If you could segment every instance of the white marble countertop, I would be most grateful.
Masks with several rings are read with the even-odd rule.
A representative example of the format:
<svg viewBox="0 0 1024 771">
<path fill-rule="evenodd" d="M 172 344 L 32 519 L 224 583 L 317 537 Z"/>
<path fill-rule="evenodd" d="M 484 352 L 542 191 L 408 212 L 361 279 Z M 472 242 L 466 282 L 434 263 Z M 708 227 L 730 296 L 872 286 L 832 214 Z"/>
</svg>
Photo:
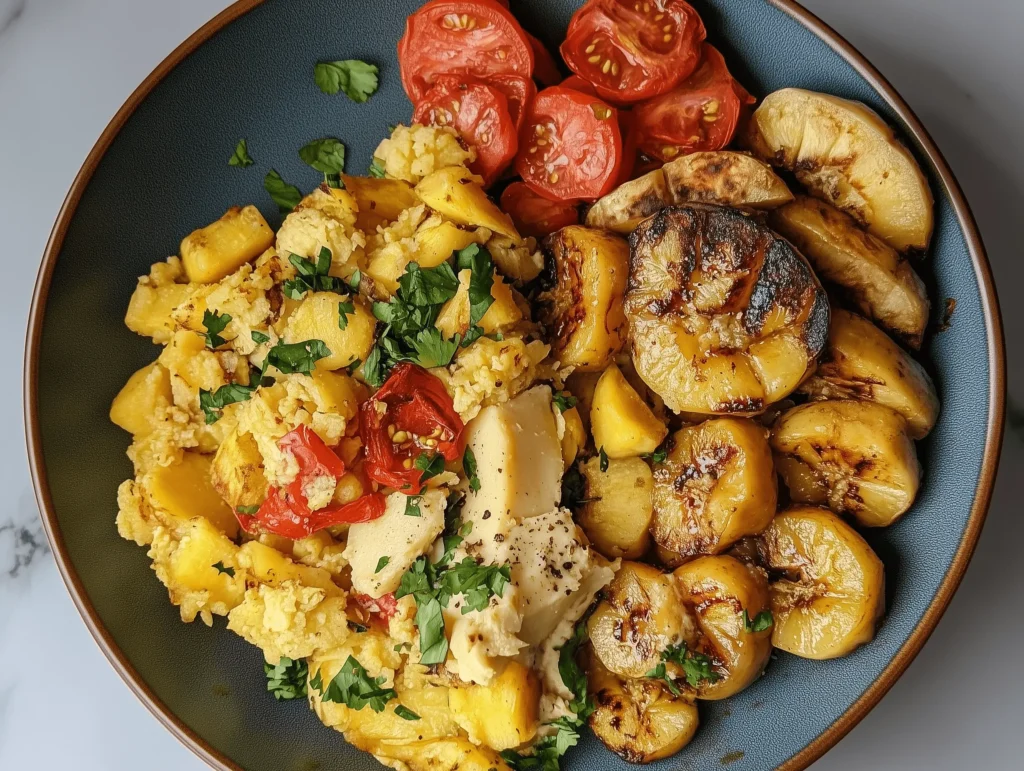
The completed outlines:
<svg viewBox="0 0 1024 771">
<path fill-rule="evenodd" d="M 0 216 L 7 295 L 0 307 L 0 329 L 8 330 L 9 359 L 0 381 L 0 485 L 10 496 L 0 518 L 0 768 L 108 771 L 144 767 L 152 771 L 204 768 L 154 720 L 107 664 L 76 613 L 45 544 L 31 490 L 22 435 L 20 359 L 25 321 L 38 263 L 56 213 L 77 170 L 101 131 L 132 90 L 176 45 L 228 3 L 219 0 L 0 0 Z M 1019 511 L 1024 482 L 1019 471 L 1024 452 L 1024 306 L 1011 293 L 1024 276 L 1020 263 L 1020 230 L 1024 166 L 1019 127 L 1024 125 L 1024 4 L 1019 0 L 805 0 L 805 4 L 844 34 L 886 74 L 930 129 L 960 180 L 979 220 L 1003 297 L 1011 391 L 1018 393 L 1016 430 L 1008 432 L 999 483 L 981 543 L 960 592 L 927 647 L 880 705 L 814 768 L 821 771 L 865 769 L 1019 769 L 1020 728 L 1024 717 L 1024 674 L 1019 651 L 1024 633 L 1024 615 L 1018 607 L 1024 584 L 1019 555 L 1024 523 Z"/>
</svg>

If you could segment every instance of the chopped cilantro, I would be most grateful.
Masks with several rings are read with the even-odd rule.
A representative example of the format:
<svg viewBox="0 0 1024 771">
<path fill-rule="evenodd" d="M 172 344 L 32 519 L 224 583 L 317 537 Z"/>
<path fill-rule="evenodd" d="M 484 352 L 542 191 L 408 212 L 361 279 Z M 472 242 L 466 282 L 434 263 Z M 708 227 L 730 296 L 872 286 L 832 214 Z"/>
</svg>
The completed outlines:
<svg viewBox="0 0 1024 771">
<path fill-rule="evenodd" d="M 342 90 L 353 102 L 364 103 L 378 90 L 378 67 L 360 60 L 350 59 L 328 62 L 318 62 L 314 68 L 314 81 L 322 92 L 329 95 L 335 95 Z"/>
<path fill-rule="evenodd" d="M 247 146 L 247 140 L 243 138 L 239 140 L 231 157 L 228 162 L 230 166 L 244 168 L 253 165 L 254 161 L 249 154 Z"/>
<path fill-rule="evenodd" d="M 594 500 L 587 497 L 587 480 L 575 464 L 563 474 L 561 493 L 561 506 L 572 509 Z"/>
<path fill-rule="evenodd" d="M 371 387 L 378 388 L 382 385 L 386 378 L 388 369 L 383 359 L 380 347 L 375 345 L 371 350 L 363 366 L 363 378 Z"/>
<path fill-rule="evenodd" d="M 681 692 L 674 679 L 668 674 L 666 666 L 664 662 L 658 664 L 655 668 L 645 673 L 645 677 L 653 679 L 663 680 L 671 693 L 677 697 Z"/>
<path fill-rule="evenodd" d="M 434 268 L 423 269 L 415 262 L 411 262 L 406 266 L 406 272 L 397 280 L 404 300 L 409 304 L 417 307 L 442 304 L 453 298 L 458 290 L 459 282 L 450 265 L 446 262 Z"/>
<path fill-rule="evenodd" d="M 609 465 L 609 459 L 607 454 L 603 446 L 599 449 L 599 467 L 602 472 L 607 472 Z"/>
<path fill-rule="evenodd" d="M 280 213 L 286 214 L 292 211 L 302 199 L 301 191 L 296 187 L 285 182 L 276 170 L 272 169 L 264 177 L 264 188 L 278 206 Z"/>
<path fill-rule="evenodd" d="M 690 651 L 685 642 L 675 646 L 671 646 L 661 653 L 662 662 L 673 662 L 682 667 L 687 683 L 693 687 L 697 687 L 702 680 L 713 683 L 720 679 L 720 675 L 714 671 L 711 659 L 705 655 L 695 651 Z"/>
<path fill-rule="evenodd" d="M 767 609 L 760 612 L 751 620 L 746 609 L 744 609 L 742 614 L 745 631 L 749 633 L 758 633 L 770 629 L 773 625 L 774 621 L 772 611 Z"/>
<path fill-rule="evenodd" d="M 300 158 L 308 165 L 324 174 L 325 180 L 330 187 L 341 188 L 340 174 L 344 171 L 345 159 L 345 146 L 337 139 L 329 137 L 315 140 L 300 148 L 299 153 Z"/>
<path fill-rule="evenodd" d="M 270 337 L 266 334 L 257 330 L 253 330 L 251 333 L 251 339 L 257 344 L 262 344 L 266 343 L 270 341 Z"/>
<path fill-rule="evenodd" d="M 260 507 L 257 505 L 240 505 L 236 507 L 236 511 L 244 515 L 254 515 L 258 513 Z"/>
<path fill-rule="evenodd" d="M 395 709 L 395 714 L 402 719 L 409 721 L 416 721 L 422 718 L 417 714 L 403 705 L 399 704 Z"/>
<path fill-rule="evenodd" d="M 376 568 L 374 572 L 376 574 L 380 572 L 388 565 L 390 561 L 390 557 L 386 556 L 382 556 L 379 560 L 377 564 Z"/>
<path fill-rule="evenodd" d="M 664 463 L 671 448 L 671 438 L 668 438 L 658 446 L 654 452 L 641 456 L 651 460 L 653 464 L 659 464 Z"/>
<path fill-rule="evenodd" d="M 218 561 L 211 566 L 217 570 L 219 574 L 225 574 L 232 578 L 235 576 L 235 572 L 234 568 L 224 565 L 222 561 Z"/>
<path fill-rule="evenodd" d="M 339 329 L 343 330 L 347 329 L 348 323 L 348 315 L 351 315 L 355 313 L 355 307 L 353 302 L 350 300 L 339 302 L 338 306 L 339 314 L 338 325 Z"/>
<path fill-rule="evenodd" d="M 445 469 L 445 458 L 439 453 L 427 454 L 429 453 L 422 453 L 414 460 L 414 467 L 422 472 L 420 479 L 421 485 L 431 478 L 443 473 Z"/>
<path fill-rule="evenodd" d="M 289 700 L 303 698 L 307 695 L 306 683 L 308 672 L 308 668 L 305 660 L 299 659 L 294 660 L 286 657 L 281 657 L 276 665 L 264 664 L 264 669 L 267 680 L 267 690 L 272 693 L 277 700 Z"/>
<path fill-rule="evenodd" d="M 418 517 L 422 516 L 420 508 L 421 496 L 407 496 L 406 499 L 405 511 L 404 512 L 405 516 Z"/>
<path fill-rule="evenodd" d="M 309 682 L 321 695 L 322 701 L 343 704 L 357 711 L 369 706 L 375 713 L 383 712 L 388 701 L 398 696 L 393 688 L 381 688 L 382 684 L 386 681 L 386 677 L 382 675 L 372 679 L 359 662 L 353 656 L 349 656 L 341 668 L 332 680 L 324 686 L 320 669 Z"/>
<path fill-rule="evenodd" d="M 481 488 L 481 484 L 478 475 L 477 463 L 472 448 L 467 445 L 463 457 L 463 467 L 469 482 L 470 489 L 474 492 L 479 492 Z"/>
<path fill-rule="evenodd" d="M 374 158 L 369 168 L 369 176 L 375 178 L 384 178 L 386 174 L 385 170 L 379 159 Z"/>
<path fill-rule="evenodd" d="M 577 398 L 565 392 L 556 392 L 553 396 L 553 402 L 562 414 L 563 413 L 577 405 Z"/>
<path fill-rule="evenodd" d="M 444 339 L 442 332 L 435 327 L 428 327 L 417 333 L 416 337 L 407 340 L 416 351 L 415 361 L 421 366 L 428 369 L 433 367 L 446 366 L 450 363 L 459 346 L 459 335 L 451 340 Z"/>
<path fill-rule="evenodd" d="M 331 351 L 322 340 L 312 339 L 302 342 L 287 344 L 280 342 L 269 351 L 267 357 L 267 362 L 285 374 L 298 373 L 311 374 L 317 361 L 331 355 Z"/>
<path fill-rule="evenodd" d="M 227 405 L 249 400 L 255 390 L 256 384 L 247 386 L 233 383 L 218 388 L 215 392 L 200 389 L 200 406 L 205 416 L 205 420 L 208 425 L 216 422 L 221 416 L 221 412 Z"/>
<path fill-rule="evenodd" d="M 470 327 L 476 326 L 483 317 L 493 302 L 492 289 L 494 278 L 494 266 L 489 252 L 478 244 L 472 244 L 457 253 L 457 265 L 460 271 L 468 268 L 472 270 L 468 292 L 470 303 Z"/>
<path fill-rule="evenodd" d="M 359 358 L 356 358 L 345 367 L 349 375 L 353 375 L 359 368 L 362 362 Z"/>
<path fill-rule="evenodd" d="M 492 596 L 502 597 L 504 589 L 511 580 L 510 566 L 480 565 L 471 557 L 466 556 L 462 562 L 449 568 L 440 576 L 440 587 L 443 593 L 449 596 L 463 595 L 464 603 L 461 611 L 463 615 L 473 611 L 481 611 L 486 608 Z"/>
<path fill-rule="evenodd" d="M 232 319 L 232 316 L 225 314 L 222 315 L 215 311 L 205 310 L 203 316 L 203 325 L 205 329 L 204 337 L 207 347 L 214 350 L 224 344 L 226 341 L 220 334 L 227 326 Z"/>
<path fill-rule="evenodd" d="M 332 252 L 327 248 L 322 246 L 315 263 L 311 260 L 293 253 L 289 255 L 289 261 L 295 268 L 297 272 L 295 277 L 284 282 L 282 290 L 289 298 L 297 300 L 302 298 L 307 291 L 341 292 L 343 285 L 343 280 L 329 274 L 332 261 Z"/>
</svg>

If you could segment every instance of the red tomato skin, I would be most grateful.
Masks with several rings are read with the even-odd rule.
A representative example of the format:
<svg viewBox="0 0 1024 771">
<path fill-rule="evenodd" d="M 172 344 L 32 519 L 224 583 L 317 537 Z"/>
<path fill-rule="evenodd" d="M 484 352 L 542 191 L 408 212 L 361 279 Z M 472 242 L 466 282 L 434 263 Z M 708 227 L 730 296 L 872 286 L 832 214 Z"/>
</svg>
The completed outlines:
<svg viewBox="0 0 1024 771">
<path fill-rule="evenodd" d="M 585 93 L 598 97 L 598 93 L 593 84 L 579 76 L 574 74 L 565 79 L 559 84 L 562 88 L 566 88 Z"/>
<path fill-rule="evenodd" d="M 413 459 L 426 451 L 413 444 L 404 449 L 392 441 L 387 427 L 394 425 L 397 430 L 429 437 L 438 429 L 437 446 L 433 449 L 449 462 L 461 457 L 464 447 L 464 426 L 443 383 L 421 367 L 404 361 L 395 366 L 382 387 L 360 407 L 360 434 L 366 449 L 365 471 L 370 479 L 412 496 L 422 491 L 421 469 L 403 467 L 405 459 Z"/>
<path fill-rule="evenodd" d="M 638 134 L 635 117 L 630 110 L 620 109 L 618 114 L 621 134 L 623 138 L 623 158 L 616 187 L 634 178 L 638 157 Z"/>
<path fill-rule="evenodd" d="M 615 108 L 588 94 L 557 86 L 540 91 L 523 126 L 515 168 L 525 184 L 542 197 L 559 202 L 595 201 L 615 187 L 622 161 L 622 137 Z"/>
<path fill-rule="evenodd" d="M 589 0 L 573 17 L 561 49 L 562 57 L 573 72 L 594 85 L 598 95 L 614 104 L 629 104 L 667 92 L 692 73 L 699 63 L 701 42 L 706 38 L 706 30 L 697 12 L 684 0 L 645 0 L 641 5 L 632 0 Z"/>
<path fill-rule="evenodd" d="M 471 170 L 483 177 L 486 185 L 490 185 L 513 160 L 518 146 L 517 127 L 510 113 L 510 105 L 503 88 L 515 92 L 520 89 L 525 99 L 529 88 L 524 84 L 533 82 L 516 76 L 504 76 L 503 87 L 484 83 L 474 78 L 451 76 L 441 76 L 416 106 L 413 117 L 414 123 L 452 126 L 466 142 L 477 150 L 477 158 L 471 165 Z M 522 120 L 521 102 L 518 108 Z"/>
<path fill-rule="evenodd" d="M 515 126 L 517 136 L 527 112 L 537 94 L 537 89 L 533 79 L 515 75 L 496 75 L 489 79 L 488 84 L 502 92 L 506 97 L 508 104 L 508 111 Z"/>
<path fill-rule="evenodd" d="M 638 134 L 638 143 L 641 151 L 665 162 L 688 153 L 723 149 L 732 141 L 738 124 L 742 102 L 752 98 L 732 77 L 722 56 L 711 44 L 704 44 L 701 66 L 685 81 L 671 91 L 638 105 L 634 111 Z M 714 103 L 714 111 L 708 109 Z"/>
<path fill-rule="evenodd" d="M 534 66 L 534 52 L 525 32 L 509 11 L 493 0 L 431 0 L 407 18 L 405 32 L 397 47 L 402 84 L 413 104 L 418 103 L 440 75 L 470 75 L 486 80 L 495 74 L 516 74 L 528 78 L 532 77 Z"/>
<path fill-rule="evenodd" d="M 520 234 L 527 237 L 542 238 L 565 227 L 579 223 L 579 209 L 576 204 L 552 201 L 539 195 L 523 182 L 514 182 L 505 189 L 500 200 L 501 208 L 511 216 Z"/>
<path fill-rule="evenodd" d="M 323 475 L 330 475 L 337 478 L 344 474 L 345 468 L 344 462 L 306 425 L 301 425 L 277 441 L 279 448 L 294 455 L 299 464 L 299 476 L 307 478 Z"/>
<path fill-rule="evenodd" d="M 351 600 L 360 608 L 366 612 L 373 615 L 380 616 L 385 623 L 398 612 L 398 602 L 393 593 L 387 593 L 376 599 L 364 594 L 354 594 L 350 595 Z"/>
</svg>

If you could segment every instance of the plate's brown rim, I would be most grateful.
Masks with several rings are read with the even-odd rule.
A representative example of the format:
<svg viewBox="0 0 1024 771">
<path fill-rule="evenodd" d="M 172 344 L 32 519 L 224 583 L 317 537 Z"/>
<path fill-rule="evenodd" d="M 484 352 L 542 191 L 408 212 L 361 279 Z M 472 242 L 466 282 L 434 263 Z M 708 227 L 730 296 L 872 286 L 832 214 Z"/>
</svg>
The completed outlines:
<svg viewBox="0 0 1024 771">
<path fill-rule="evenodd" d="M 843 738 L 880 700 L 912 662 L 934 630 L 961 581 L 978 542 L 993 491 L 1002 441 L 1005 406 L 1005 358 L 1003 332 L 991 269 L 971 210 L 946 160 L 914 112 L 881 73 L 840 34 L 794 0 L 764 0 L 797 21 L 833 49 L 885 99 L 905 125 L 935 169 L 950 198 L 966 240 L 976 274 L 986 326 L 989 362 L 989 411 L 985 445 L 975 497 L 961 543 L 935 597 L 898 653 L 862 695 L 828 728 L 779 767 L 779 771 L 802 771 Z M 44 321 L 45 306 L 55 264 L 75 210 L 102 157 L 138 106 L 174 67 L 228 24 L 261 4 L 264 0 L 238 0 L 200 28 L 166 57 L 132 94 L 104 130 L 79 171 L 60 210 L 43 255 L 30 310 L 25 352 L 24 391 L 26 434 L 31 476 L 45 531 L 63 579 L 76 606 L 98 646 L 127 685 L 158 720 L 189 749 L 213 768 L 230 771 L 245 771 L 205 741 L 170 710 L 146 684 L 107 631 L 68 558 L 47 485 L 38 414 L 38 355 Z"/>
</svg>

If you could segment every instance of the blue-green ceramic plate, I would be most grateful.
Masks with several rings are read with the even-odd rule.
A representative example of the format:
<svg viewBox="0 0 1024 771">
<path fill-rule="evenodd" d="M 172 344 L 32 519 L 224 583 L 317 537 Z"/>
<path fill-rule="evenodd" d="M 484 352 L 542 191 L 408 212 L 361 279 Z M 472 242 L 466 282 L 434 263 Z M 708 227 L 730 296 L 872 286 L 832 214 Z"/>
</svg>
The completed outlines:
<svg viewBox="0 0 1024 771">
<path fill-rule="evenodd" d="M 313 138 L 336 135 L 347 143 L 350 171 L 364 174 L 373 150 L 391 123 L 408 120 L 411 109 L 400 86 L 394 47 L 417 0 L 242 0 L 221 14 L 181 46 L 147 79 L 110 124 L 75 181 L 46 250 L 31 315 L 27 350 L 26 407 L 29 447 L 40 508 L 63 575 L 88 626 L 121 676 L 166 726 L 213 767 L 257 771 L 377 768 L 376 760 L 346 745 L 341 735 L 323 727 L 304 703 L 276 703 L 266 690 L 259 651 L 224 629 L 182 624 L 149 566 L 146 551 L 118 538 L 114 524 L 116 486 L 132 473 L 125 452 L 129 437 L 106 419 L 110 401 L 131 373 L 154 358 L 157 349 L 122 325 L 126 303 L 140 274 L 176 250 L 182 235 L 217 218 L 230 206 L 255 201 L 273 224 L 281 219 L 262 187 L 263 173 L 273 166 L 288 180 L 310 190 L 319 178 L 297 158 L 297 148 Z M 869 536 L 888 569 L 888 613 L 875 641 L 843 660 L 815 663 L 779 653 L 762 680 L 728 702 L 702 705 L 702 728 L 689 748 L 653 768 L 671 770 L 718 768 L 728 762 L 732 771 L 804 768 L 841 738 L 884 694 L 925 642 L 959 583 L 979 534 L 992 487 L 1001 436 L 1004 369 L 1001 333 L 991 277 L 975 224 L 948 167 L 906 104 L 863 58 L 825 25 L 789 0 L 694 0 L 715 43 L 739 78 L 755 95 L 794 85 L 864 101 L 896 126 L 929 175 L 936 200 L 936 229 L 931 252 L 921 267 L 937 309 L 950 297 L 957 301 L 950 328 L 929 337 L 922 356 L 935 376 L 943 406 L 941 421 L 920 450 L 926 474 L 918 502 L 896 526 Z M 313 64 L 323 58 L 363 58 L 380 64 L 382 89 L 365 106 L 322 94 L 312 80 Z M 512 7 L 526 27 L 555 49 L 579 0 L 513 0 Z M 568 756 L 567 771 L 617 771 L 629 766 L 589 737 Z M 243 171 L 226 165 L 236 141 L 245 136 L 257 165 Z"/>
</svg>

